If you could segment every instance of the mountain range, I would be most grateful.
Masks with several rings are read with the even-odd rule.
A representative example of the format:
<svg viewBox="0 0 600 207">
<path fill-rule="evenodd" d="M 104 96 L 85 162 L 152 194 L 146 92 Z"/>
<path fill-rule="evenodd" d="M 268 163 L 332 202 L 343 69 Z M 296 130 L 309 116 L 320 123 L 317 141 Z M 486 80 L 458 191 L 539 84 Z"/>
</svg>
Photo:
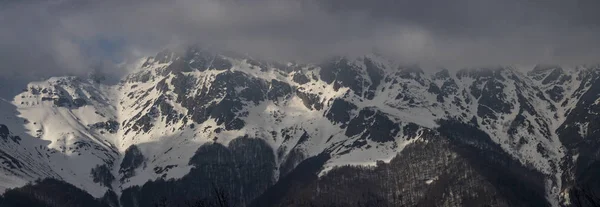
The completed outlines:
<svg viewBox="0 0 600 207">
<path fill-rule="evenodd" d="M 600 65 L 565 67 L 555 65 L 538 65 L 530 69 L 507 66 L 425 70 L 415 65 L 404 65 L 375 54 L 358 57 L 334 57 L 315 64 L 285 63 L 267 61 L 229 52 L 216 52 L 196 47 L 180 52 L 166 50 L 138 62 L 118 84 L 106 84 L 100 75 L 85 77 L 53 77 L 44 81 L 29 83 L 25 89 L 13 99 L 0 101 L 0 189 L 5 193 L 0 202 L 4 206 L 38 205 L 43 206 L 153 206 L 161 201 L 166 206 L 181 206 L 223 193 L 231 206 L 481 206 L 551 206 L 592 205 L 587 195 L 600 194 L 600 150 Z"/>
</svg>

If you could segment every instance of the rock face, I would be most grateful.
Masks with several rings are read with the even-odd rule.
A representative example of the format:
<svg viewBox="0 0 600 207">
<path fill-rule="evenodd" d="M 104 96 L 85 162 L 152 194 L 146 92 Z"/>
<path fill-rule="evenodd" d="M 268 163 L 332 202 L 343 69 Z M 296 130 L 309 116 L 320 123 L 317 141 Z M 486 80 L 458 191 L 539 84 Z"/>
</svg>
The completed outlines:
<svg viewBox="0 0 600 207">
<path fill-rule="evenodd" d="M 135 175 L 135 170 L 140 167 L 143 163 L 144 161 L 144 157 L 137 146 L 135 145 L 131 145 L 131 146 L 127 148 L 124 155 L 120 165 L 119 173 L 121 176 L 122 181 L 131 177 Z"/>
<path fill-rule="evenodd" d="M 208 202 L 217 195 L 227 194 L 227 203 L 237 206 L 472 206 L 487 204 L 494 206 L 557 206 L 577 199 L 570 189 L 584 189 L 588 192 L 600 192 L 600 184 L 596 176 L 600 172 L 599 139 L 600 68 L 591 66 L 572 68 L 539 65 L 526 74 L 513 67 L 477 68 L 458 70 L 424 70 L 417 66 L 399 65 L 375 55 L 354 58 L 338 57 L 315 64 L 279 63 L 191 47 L 183 53 L 164 51 L 143 61 L 117 85 L 104 85 L 101 81 L 71 77 L 59 77 L 31 84 L 10 103 L 0 103 L 0 132 L 1 188 L 23 187 L 27 182 L 45 178 L 68 183 L 97 199 L 98 205 L 121 206 L 152 206 L 163 201 L 168 206 L 180 206 L 190 202 Z M 41 182 L 21 189 L 44 189 L 48 182 Z"/>
</svg>

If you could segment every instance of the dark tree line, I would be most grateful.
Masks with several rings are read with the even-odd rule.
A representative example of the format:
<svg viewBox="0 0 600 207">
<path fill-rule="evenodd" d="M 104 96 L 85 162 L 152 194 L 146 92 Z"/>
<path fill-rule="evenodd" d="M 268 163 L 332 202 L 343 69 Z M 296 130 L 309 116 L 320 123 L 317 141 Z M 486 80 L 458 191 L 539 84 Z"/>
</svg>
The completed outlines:
<svg viewBox="0 0 600 207">
<path fill-rule="evenodd" d="M 19 188 L 11 189 L 7 190 L 0 199 L 0 206 L 5 207 L 21 207 L 25 206 L 30 207 L 78 207 L 82 206 L 91 207 L 104 207 L 108 205 L 90 195 L 86 192 L 66 182 L 49 178 L 36 181 L 35 183 L 29 184 Z"/>
<path fill-rule="evenodd" d="M 208 143 L 199 147 L 195 155 L 190 158 L 189 165 L 193 167 L 188 174 L 179 179 L 160 179 L 147 182 L 140 186 L 134 186 L 123 190 L 120 199 L 121 207 L 152 206 L 158 204 L 161 197 L 168 198 L 167 206 L 185 206 L 186 202 L 197 203 L 210 202 L 197 200 L 199 198 L 212 198 L 203 200 L 214 200 L 218 206 L 224 203 L 236 206 L 247 206 L 255 198 L 259 196 L 268 188 L 273 185 L 274 180 L 275 158 L 271 147 L 261 139 L 257 139 L 241 137 L 233 140 L 226 146 L 216 143 Z M 221 197 L 221 201 L 212 199 L 216 195 L 212 185 L 218 186 L 220 191 L 225 191 L 227 198 L 226 203 Z M 214 205 L 209 203 L 204 205 Z"/>
<path fill-rule="evenodd" d="M 184 201 L 184 205 L 175 204 L 176 206 L 187 207 L 234 207 L 230 203 L 228 194 L 223 188 L 217 187 L 214 183 L 212 188 L 214 197 L 205 198 L 196 200 L 188 200 Z M 168 199 L 165 197 L 163 197 L 153 206 L 158 207 L 167 207 L 172 206 Z"/>
</svg>

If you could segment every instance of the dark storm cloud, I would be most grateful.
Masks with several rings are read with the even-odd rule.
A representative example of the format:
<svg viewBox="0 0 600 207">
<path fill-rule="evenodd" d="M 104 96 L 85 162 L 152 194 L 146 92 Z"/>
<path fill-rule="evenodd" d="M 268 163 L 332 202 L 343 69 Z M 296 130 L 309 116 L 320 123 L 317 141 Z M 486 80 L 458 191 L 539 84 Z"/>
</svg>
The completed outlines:
<svg viewBox="0 0 600 207">
<path fill-rule="evenodd" d="M 597 0 L 452 0 L 326 0 L 322 1 L 300 0 L 145 0 L 108 0 L 100 1 L 84 0 L 30 1 L 0 1 L 0 70 L 6 73 L 57 75 L 67 73 L 84 74 L 95 68 L 117 72 L 122 71 L 112 65 L 115 56 L 131 59 L 143 55 L 152 55 L 162 48 L 197 43 L 268 58 L 313 60 L 333 55 L 359 55 L 368 53 L 375 49 L 400 61 L 428 64 L 462 66 L 489 64 L 525 64 L 546 63 L 579 64 L 600 62 L 600 12 L 596 12 L 600 5 Z M 104 42 L 117 42 L 120 46 L 106 46 Z"/>
</svg>

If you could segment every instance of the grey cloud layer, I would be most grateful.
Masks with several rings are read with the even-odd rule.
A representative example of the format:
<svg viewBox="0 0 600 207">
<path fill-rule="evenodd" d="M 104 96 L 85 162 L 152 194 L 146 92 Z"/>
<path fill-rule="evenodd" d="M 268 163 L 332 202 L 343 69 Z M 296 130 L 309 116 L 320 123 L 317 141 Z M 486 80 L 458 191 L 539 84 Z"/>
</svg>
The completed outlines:
<svg viewBox="0 0 600 207">
<path fill-rule="evenodd" d="M 546 63 L 579 64 L 600 62 L 600 13 L 594 11 L 600 8 L 600 1 L 590 0 L 561 1 L 557 0 L 452 0 L 328 0 L 322 1 L 300 0 L 176 0 L 169 1 L 155 0 L 140 1 L 128 0 L 110 0 L 98 1 L 86 0 L 38 1 L 0 1 L 0 70 L 7 73 L 45 74 L 52 75 L 68 73 L 80 74 L 89 72 L 91 68 L 107 61 L 101 57 L 86 55 L 79 43 L 101 39 L 122 39 L 125 45 L 118 50 L 120 56 L 131 58 L 151 54 L 162 48 L 193 43 L 198 43 L 247 53 L 265 58 L 314 60 L 332 55 L 361 55 L 376 49 L 401 61 L 442 65 L 466 66 L 488 64 L 532 64 L 542 62 Z M 119 71 L 106 66 L 107 70 Z"/>
</svg>

